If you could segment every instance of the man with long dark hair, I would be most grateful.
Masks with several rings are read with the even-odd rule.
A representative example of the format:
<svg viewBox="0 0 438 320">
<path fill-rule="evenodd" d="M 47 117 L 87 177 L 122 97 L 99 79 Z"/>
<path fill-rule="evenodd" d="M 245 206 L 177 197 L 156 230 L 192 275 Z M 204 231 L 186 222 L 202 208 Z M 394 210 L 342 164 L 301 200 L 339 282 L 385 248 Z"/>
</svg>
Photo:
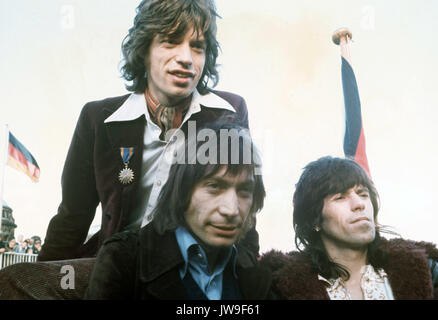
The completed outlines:
<svg viewBox="0 0 438 320">
<path fill-rule="evenodd" d="M 124 79 L 128 81 L 127 88 L 132 94 L 88 103 L 83 108 L 75 130 L 62 175 L 62 201 L 56 215 L 51 219 L 42 249 L 38 257 L 39 261 L 71 259 L 82 257 L 93 257 L 104 240 L 117 232 L 125 230 L 135 230 L 151 222 L 159 194 L 168 177 L 170 165 L 164 158 L 173 155 L 171 130 L 178 129 L 187 132 L 189 122 L 193 121 L 199 126 L 225 115 L 234 115 L 233 120 L 244 127 L 248 127 L 248 119 L 245 101 L 240 96 L 226 92 L 214 91 L 208 86 L 216 86 L 218 79 L 216 61 L 219 47 L 216 37 L 216 10 L 213 0 L 143 0 L 138 7 L 133 25 L 122 44 L 123 60 L 121 70 Z M 84 244 L 97 207 L 101 203 L 102 218 L 100 231 Z M 254 229 L 250 247 L 254 249 L 252 260 L 258 255 L 258 236 Z"/>
<path fill-rule="evenodd" d="M 265 195 L 262 177 L 259 170 L 260 162 L 247 131 L 234 126 L 219 125 L 214 129 L 206 128 L 209 138 L 191 143 L 189 138 L 183 147 L 182 157 L 172 166 L 166 185 L 162 188 L 152 222 L 138 231 L 126 231 L 115 235 L 106 241 L 99 252 L 85 297 L 91 299 L 191 299 L 195 300 L 246 299 L 265 299 L 269 296 L 270 280 L 270 273 L 256 264 L 247 264 L 247 259 L 242 259 L 245 252 L 237 249 L 237 245 L 255 225 L 255 214 L 262 209 Z M 231 129 L 236 133 L 234 142 L 223 135 L 224 130 L 229 133 Z M 194 154 L 189 152 L 191 147 L 198 151 Z"/>
<path fill-rule="evenodd" d="M 323 157 L 307 165 L 297 184 L 293 199 L 294 208 L 293 219 L 296 245 L 299 251 L 285 254 L 273 251 L 263 255 L 262 263 L 273 268 L 273 290 L 283 299 L 383 299 L 429 299 L 438 297 L 438 249 L 431 243 L 409 241 L 398 238 L 387 240 L 380 236 L 386 229 L 378 224 L 379 200 L 377 191 L 372 181 L 360 165 L 351 160 L 331 157 Z"/>
</svg>

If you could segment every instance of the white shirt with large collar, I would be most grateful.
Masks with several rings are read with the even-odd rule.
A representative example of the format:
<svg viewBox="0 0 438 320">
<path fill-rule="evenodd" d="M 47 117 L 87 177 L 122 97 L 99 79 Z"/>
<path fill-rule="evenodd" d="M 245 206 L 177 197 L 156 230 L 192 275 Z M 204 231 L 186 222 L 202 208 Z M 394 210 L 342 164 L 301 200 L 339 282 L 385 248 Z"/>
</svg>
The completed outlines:
<svg viewBox="0 0 438 320">
<path fill-rule="evenodd" d="M 153 218 L 151 214 L 157 203 L 158 197 L 162 189 L 168 178 L 169 172 L 172 162 L 164 159 L 170 159 L 174 156 L 176 145 L 172 143 L 172 136 L 166 141 L 160 140 L 161 129 L 151 119 L 148 111 L 144 94 L 131 94 L 131 96 L 110 116 L 104 121 L 106 123 L 118 121 L 132 121 L 144 115 L 146 119 L 146 125 L 144 137 L 143 159 L 141 173 L 135 177 L 140 179 L 135 199 L 137 199 L 133 212 L 129 213 L 128 223 L 125 229 L 135 229 L 147 225 Z M 226 109 L 235 112 L 234 108 L 226 100 L 211 92 L 203 96 L 195 89 L 189 108 L 180 127 L 189 120 L 192 115 L 201 111 L 201 107 Z"/>
</svg>

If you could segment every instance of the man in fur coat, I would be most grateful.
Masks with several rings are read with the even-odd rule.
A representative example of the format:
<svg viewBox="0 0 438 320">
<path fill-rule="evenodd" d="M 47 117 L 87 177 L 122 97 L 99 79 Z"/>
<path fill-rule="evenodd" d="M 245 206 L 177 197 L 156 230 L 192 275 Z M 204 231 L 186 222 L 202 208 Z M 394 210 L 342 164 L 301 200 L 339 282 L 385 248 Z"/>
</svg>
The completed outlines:
<svg viewBox="0 0 438 320">
<path fill-rule="evenodd" d="M 377 190 L 366 172 L 354 161 L 340 158 L 324 157 L 307 165 L 296 187 L 294 198 L 294 208 L 293 221 L 295 232 L 295 242 L 299 251 L 286 254 L 276 251 L 265 253 L 261 260 L 262 264 L 269 267 L 273 273 L 273 290 L 280 299 L 309 299 L 356 300 L 430 299 L 438 298 L 438 249 L 431 243 L 410 241 L 399 238 L 388 240 L 381 237 L 380 233 L 386 230 L 377 222 L 379 207 Z"/>
</svg>

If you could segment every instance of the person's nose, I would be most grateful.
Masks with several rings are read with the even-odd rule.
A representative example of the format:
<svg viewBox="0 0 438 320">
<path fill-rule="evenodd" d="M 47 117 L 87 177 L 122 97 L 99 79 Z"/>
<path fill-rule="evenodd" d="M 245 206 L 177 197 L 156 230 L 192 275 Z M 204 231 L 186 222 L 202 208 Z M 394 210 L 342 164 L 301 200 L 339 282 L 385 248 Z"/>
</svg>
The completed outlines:
<svg viewBox="0 0 438 320">
<path fill-rule="evenodd" d="M 239 214 L 239 200 L 236 191 L 232 189 L 226 191 L 221 198 L 221 202 L 219 206 L 219 210 L 220 214 L 231 217 Z"/>
<path fill-rule="evenodd" d="M 176 62 L 185 68 L 190 68 L 191 64 L 192 66 L 193 60 L 192 51 L 189 43 L 188 42 L 184 42 L 179 45 L 177 49 Z"/>
<path fill-rule="evenodd" d="M 352 209 L 354 212 L 361 213 L 364 211 L 365 207 L 365 200 L 359 195 L 355 193 L 350 194 L 350 198 Z"/>
</svg>

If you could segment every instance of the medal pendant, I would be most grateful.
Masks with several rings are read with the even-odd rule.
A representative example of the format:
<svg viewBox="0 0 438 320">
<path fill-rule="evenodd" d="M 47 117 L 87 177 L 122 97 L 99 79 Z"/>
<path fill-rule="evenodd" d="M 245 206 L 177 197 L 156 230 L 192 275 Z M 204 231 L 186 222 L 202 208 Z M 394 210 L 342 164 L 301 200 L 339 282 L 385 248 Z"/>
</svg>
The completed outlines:
<svg viewBox="0 0 438 320">
<path fill-rule="evenodd" d="M 132 182 L 134 178 L 134 173 L 131 169 L 127 167 L 127 164 L 125 164 L 125 168 L 120 171 L 119 176 L 119 181 L 123 184 L 128 184 Z"/>
</svg>

